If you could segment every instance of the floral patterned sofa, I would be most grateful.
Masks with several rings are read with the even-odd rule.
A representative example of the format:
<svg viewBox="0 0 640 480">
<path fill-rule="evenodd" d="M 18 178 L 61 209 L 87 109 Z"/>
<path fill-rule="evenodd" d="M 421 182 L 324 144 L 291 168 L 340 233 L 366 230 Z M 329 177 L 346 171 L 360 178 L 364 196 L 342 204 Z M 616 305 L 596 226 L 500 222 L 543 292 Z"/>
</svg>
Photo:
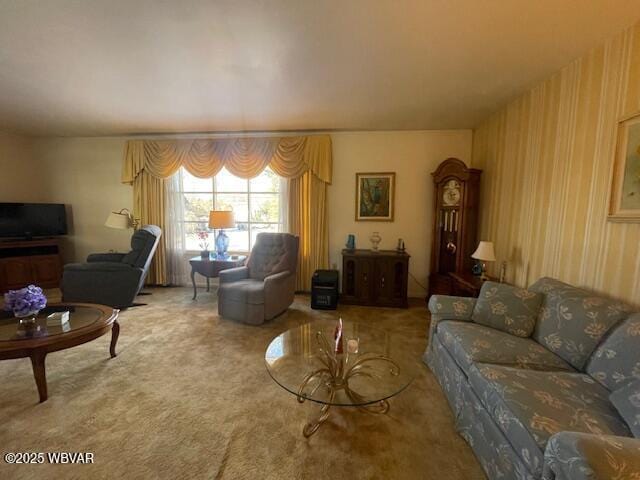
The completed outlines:
<svg viewBox="0 0 640 480">
<path fill-rule="evenodd" d="M 550 278 L 541 278 L 527 290 L 486 281 L 477 299 L 435 295 L 430 298 L 431 320 L 428 345 L 424 358 L 441 385 L 453 411 L 456 428 L 473 449 L 489 479 L 640 479 L 640 313 L 632 314 L 629 306 L 590 293 Z"/>
</svg>

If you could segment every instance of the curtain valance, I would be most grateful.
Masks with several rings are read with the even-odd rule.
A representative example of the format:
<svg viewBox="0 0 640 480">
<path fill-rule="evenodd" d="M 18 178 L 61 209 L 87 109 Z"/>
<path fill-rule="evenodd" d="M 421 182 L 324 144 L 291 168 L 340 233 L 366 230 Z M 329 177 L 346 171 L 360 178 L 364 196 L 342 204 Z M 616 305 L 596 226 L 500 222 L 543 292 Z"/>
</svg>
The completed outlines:
<svg viewBox="0 0 640 480">
<path fill-rule="evenodd" d="M 242 178 L 252 178 L 258 175 L 268 166 L 278 175 L 287 178 L 297 178 L 309 171 L 325 183 L 331 183 L 332 171 L 332 158 L 331 137 L 327 135 L 311 135 L 307 136 L 277 137 L 244 137 L 192 139 L 131 140 L 126 143 L 122 175 L 122 183 L 132 184 L 138 175 L 143 171 L 156 178 L 169 178 L 182 166 L 194 176 L 204 178 L 215 176 L 224 166 L 232 174 Z"/>
</svg>

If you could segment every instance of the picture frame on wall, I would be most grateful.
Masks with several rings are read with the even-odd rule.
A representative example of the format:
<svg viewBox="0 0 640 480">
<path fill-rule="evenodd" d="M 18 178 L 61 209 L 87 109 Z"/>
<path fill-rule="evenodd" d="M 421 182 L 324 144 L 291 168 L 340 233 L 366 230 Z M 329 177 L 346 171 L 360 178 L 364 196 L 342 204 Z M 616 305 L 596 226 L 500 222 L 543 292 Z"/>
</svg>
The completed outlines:
<svg viewBox="0 0 640 480">
<path fill-rule="evenodd" d="M 614 161 L 611 187 L 608 220 L 616 222 L 640 222 L 640 111 L 623 118 L 618 122 L 616 150 Z"/>
<path fill-rule="evenodd" d="M 395 193 L 395 172 L 373 172 L 371 173 L 356 173 L 356 202 L 355 221 L 394 221 Z"/>
</svg>

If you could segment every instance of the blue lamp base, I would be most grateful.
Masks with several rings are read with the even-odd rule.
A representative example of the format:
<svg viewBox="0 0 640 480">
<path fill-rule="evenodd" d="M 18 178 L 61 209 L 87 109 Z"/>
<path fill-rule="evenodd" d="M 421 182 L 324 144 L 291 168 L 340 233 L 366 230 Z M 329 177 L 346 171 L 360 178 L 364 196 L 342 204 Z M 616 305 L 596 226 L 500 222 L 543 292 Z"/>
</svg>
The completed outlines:
<svg viewBox="0 0 640 480">
<path fill-rule="evenodd" d="M 224 232 L 224 230 L 220 229 L 217 236 L 215 240 L 216 252 L 218 257 L 225 258 L 227 255 L 227 251 L 229 244 L 229 238 Z"/>
<path fill-rule="evenodd" d="M 472 267 L 472 274 L 476 276 L 478 276 L 482 275 L 483 271 L 483 268 L 481 263 L 480 262 L 476 262 Z"/>
</svg>

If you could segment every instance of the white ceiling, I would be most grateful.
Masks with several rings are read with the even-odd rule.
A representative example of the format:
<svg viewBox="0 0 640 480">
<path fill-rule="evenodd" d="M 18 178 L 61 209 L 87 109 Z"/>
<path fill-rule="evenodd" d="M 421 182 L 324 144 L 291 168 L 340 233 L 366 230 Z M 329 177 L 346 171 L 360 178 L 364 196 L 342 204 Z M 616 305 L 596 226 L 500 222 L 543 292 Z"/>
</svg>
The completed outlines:
<svg viewBox="0 0 640 480">
<path fill-rule="evenodd" d="M 141 133 L 259 130 L 384 129 L 439 129 L 472 127 L 498 107 L 640 18 L 640 0 L 227 0 L 0 0 L 0 130 L 35 135 L 99 135 Z"/>
</svg>

